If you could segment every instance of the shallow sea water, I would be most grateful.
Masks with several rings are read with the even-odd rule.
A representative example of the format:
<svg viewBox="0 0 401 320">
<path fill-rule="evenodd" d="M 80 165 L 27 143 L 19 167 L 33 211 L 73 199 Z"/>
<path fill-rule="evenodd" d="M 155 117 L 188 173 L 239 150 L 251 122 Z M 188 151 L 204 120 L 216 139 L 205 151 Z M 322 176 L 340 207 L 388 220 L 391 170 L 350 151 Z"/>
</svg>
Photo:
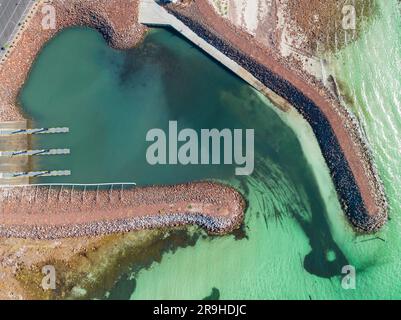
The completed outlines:
<svg viewBox="0 0 401 320">
<path fill-rule="evenodd" d="M 379 235 L 385 242 L 376 240 L 364 244 L 366 252 L 376 252 L 363 270 L 361 281 L 371 288 L 365 295 L 369 297 L 396 298 L 401 298 L 401 276 L 400 272 L 401 252 L 401 156 L 401 79 L 400 75 L 401 65 L 401 7 L 398 0 L 378 0 L 379 11 L 372 22 L 368 24 L 363 35 L 355 42 L 328 58 L 341 85 L 341 93 L 347 97 L 347 105 L 357 116 L 362 126 L 365 135 L 371 147 L 372 153 L 380 175 L 383 181 L 390 208 L 390 221 Z M 360 256 L 364 253 L 358 251 L 356 255 Z"/>
</svg>

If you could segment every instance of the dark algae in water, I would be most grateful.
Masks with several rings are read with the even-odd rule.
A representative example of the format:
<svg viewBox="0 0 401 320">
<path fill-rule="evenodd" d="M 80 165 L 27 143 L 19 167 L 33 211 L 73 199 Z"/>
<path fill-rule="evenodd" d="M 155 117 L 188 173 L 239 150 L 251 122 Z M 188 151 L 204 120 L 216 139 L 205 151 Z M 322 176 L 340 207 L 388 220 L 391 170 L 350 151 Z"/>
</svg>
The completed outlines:
<svg viewBox="0 0 401 320">
<path fill-rule="evenodd" d="M 214 287 L 213 289 L 212 287 L 212 291 L 210 295 L 202 299 L 205 300 L 219 300 L 220 298 L 220 293 L 219 289 L 218 289 Z"/>
</svg>

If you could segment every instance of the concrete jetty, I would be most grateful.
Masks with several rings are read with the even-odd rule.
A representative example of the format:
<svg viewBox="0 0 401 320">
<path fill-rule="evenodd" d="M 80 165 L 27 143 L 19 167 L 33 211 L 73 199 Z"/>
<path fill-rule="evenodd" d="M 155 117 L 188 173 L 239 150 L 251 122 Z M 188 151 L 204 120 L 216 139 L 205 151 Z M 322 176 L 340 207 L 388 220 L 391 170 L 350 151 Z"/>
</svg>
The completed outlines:
<svg viewBox="0 0 401 320">
<path fill-rule="evenodd" d="M 27 150 L 7 151 L 0 151 L 0 157 L 16 157 L 27 156 L 48 155 L 61 155 L 70 154 L 70 149 L 43 149 L 41 150 Z"/>
<path fill-rule="evenodd" d="M 68 133 L 70 128 L 64 127 L 60 127 L 62 128 L 40 128 L 36 129 L 18 128 L 12 128 L 0 129 L 0 135 L 25 135 L 46 134 Z"/>
<path fill-rule="evenodd" d="M 288 102 L 267 87 L 244 68 L 236 62 L 225 55 L 220 51 L 199 36 L 187 26 L 155 1 L 153 0 L 140 0 L 138 21 L 141 23 L 150 27 L 169 27 L 174 29 L 205 52 L 223 65 L 258 91 L 262 93 L 272 100 L 272 101 L 281 106 L 288 106 Z"/>
<path fill-rule="evenodd" d="M 32 178 L 41 177 L 62 176 L 67 176 L 71 175 L 71 171 L 67 170 L 61 170 L 57 171 L 42 171 L 22 172 L 0 172 L 0 179 L 9 180 L 7 179 L 13 180 L 17 178 Z"/>
</svg>

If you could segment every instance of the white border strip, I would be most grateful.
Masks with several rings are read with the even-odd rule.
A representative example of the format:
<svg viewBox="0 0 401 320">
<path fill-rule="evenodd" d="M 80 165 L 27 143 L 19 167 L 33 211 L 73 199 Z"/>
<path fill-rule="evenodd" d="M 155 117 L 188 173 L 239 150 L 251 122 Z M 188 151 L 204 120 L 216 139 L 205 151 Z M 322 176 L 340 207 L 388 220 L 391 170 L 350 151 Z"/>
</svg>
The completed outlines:
<svg viewBox="0 0 401 320">
<path fill-rule="evenodd" d="M 58 183 L 38 184 L 30 184 L 10 185 L 1 185 L 0 183 L 0 188 L 4 188 L 9 187 L 13 188 L 16 187 L 26 187 L 45 186 L 107 186 L 122 185 L 126 185 L 135 186 L 138 184 L 131 182 L 122 182 L 120 183 L 94 183 L 90 184 L 70 183 Z"/>
</svg>

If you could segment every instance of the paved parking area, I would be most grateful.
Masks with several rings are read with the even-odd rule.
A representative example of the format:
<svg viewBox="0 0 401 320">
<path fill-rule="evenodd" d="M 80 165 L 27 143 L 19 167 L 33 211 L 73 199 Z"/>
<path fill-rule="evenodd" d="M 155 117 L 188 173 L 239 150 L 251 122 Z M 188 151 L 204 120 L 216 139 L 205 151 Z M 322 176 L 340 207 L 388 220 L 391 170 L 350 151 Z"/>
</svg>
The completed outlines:
<svg viewBox="0 0 401 320">
<path fill-rule="evenodd" d="M 24 16 L 30 5 L 36 1 L 34 0 L 0 0 L 0 47 L 4 52 L 4 49 L 13 35 L 18 26 L 19 23 Z M 2 53 L 0 51 L 0 56 Z"/>
</svg>

